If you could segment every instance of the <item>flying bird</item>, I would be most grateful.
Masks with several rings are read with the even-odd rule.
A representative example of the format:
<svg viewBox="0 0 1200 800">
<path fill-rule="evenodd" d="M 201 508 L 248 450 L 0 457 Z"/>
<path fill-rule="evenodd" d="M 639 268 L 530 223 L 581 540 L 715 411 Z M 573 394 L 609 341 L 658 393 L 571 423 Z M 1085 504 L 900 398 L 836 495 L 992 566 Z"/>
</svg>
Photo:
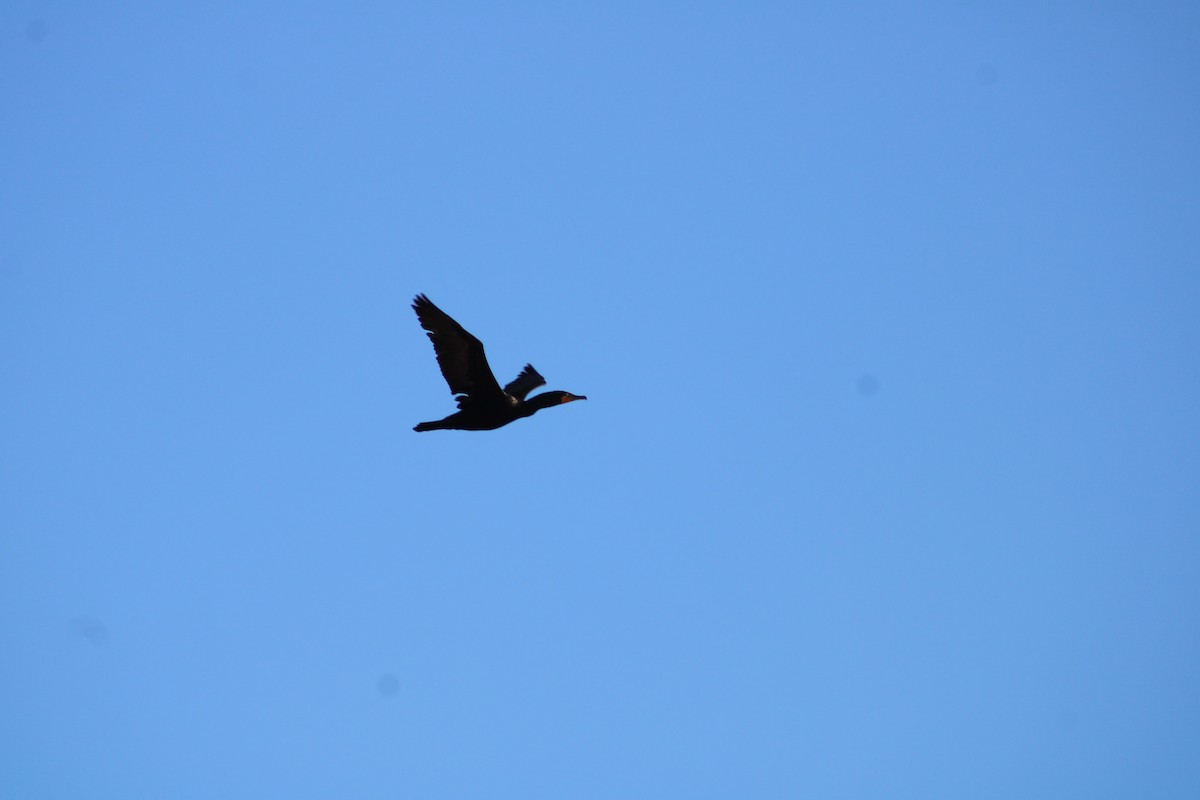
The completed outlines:
<svg viewBox="0 0 1200 800">
<path fill-rule="evenodd" d="M 457 401 L 459 411 L 439 421 L 421 422 L 413 428 L 419 432 L 443 429 L 472 430 L 493 430 L 545 408 L 588 398 L 563 391 L 548 391 L 526 399 L 530 391 L 546 384 L 545 379 L 528 363 L 517 377 L 501 389 L 487 361 L 482 343 L 421 293 L 413 300 L 413 309 L 433 344 L 439 367 Z"/>
</svg>

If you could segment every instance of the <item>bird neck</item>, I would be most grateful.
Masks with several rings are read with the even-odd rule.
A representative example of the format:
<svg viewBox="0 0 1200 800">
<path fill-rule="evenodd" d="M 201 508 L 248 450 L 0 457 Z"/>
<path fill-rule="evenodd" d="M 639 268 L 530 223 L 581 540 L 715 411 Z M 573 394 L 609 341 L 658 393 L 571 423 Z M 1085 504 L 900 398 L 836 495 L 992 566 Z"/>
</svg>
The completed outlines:
<svg viewBox="0 0 1200 800">
<path fill-rule="evenodd" d="M 527 399 L 522 405 L 522 409 L 523 415 L 527 416 L 531 415 L 541 409 L 561 404 L 562 400 L 566 393 L 561 391 L 552 391 L 539 394 Z"/>
</svg>

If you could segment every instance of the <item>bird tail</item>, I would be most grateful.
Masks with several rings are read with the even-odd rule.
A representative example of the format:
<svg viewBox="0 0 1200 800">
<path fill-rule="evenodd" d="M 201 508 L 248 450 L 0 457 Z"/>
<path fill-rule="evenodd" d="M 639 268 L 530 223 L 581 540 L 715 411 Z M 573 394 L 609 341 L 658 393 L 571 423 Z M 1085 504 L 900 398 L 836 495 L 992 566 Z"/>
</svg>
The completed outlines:
<svg viewBox="0 0 1200 800">
<path fill-rule="evenodd" d="M 412 429 L 417 432 L 422 432 L 441 429 L 444 427 L 439 420 L 435 422 L 421 422 Z"/>
</svg>

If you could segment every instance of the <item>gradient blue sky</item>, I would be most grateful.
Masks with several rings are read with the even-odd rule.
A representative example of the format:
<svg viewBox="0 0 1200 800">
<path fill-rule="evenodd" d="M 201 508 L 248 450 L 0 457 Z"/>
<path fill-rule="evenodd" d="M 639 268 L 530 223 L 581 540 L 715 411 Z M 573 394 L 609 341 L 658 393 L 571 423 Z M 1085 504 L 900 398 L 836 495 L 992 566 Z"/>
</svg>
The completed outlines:
<svg viewBox="0 0 1200 800">
<path fill-rule="evenodd" d="M 0 796 L 7 798 L 1194 798 L 1200 796 L 1200 9 L 1193 3 L 1077 3 L 107 4 L 15 1 L 0 8 L 0 643 Z M 502 382 L 529 360 L 557 387 L 592 398 L 489 433 L 411 432 L 454 407 L 408 302 L 422 291 L 482 339 Z"/>
</svg>

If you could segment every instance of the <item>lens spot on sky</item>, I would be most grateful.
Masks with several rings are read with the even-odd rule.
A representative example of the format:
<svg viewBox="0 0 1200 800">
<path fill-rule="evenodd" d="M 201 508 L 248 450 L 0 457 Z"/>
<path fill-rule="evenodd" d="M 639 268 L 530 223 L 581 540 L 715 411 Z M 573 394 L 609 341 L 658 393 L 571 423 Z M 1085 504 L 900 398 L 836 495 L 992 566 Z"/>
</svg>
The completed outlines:
<svg viewBox="0 0 1200 800">
<path fill-rule="evenodd" d="M 857 381 L 856 386 L 858 393 L 865 397 L 871 397 L 877 394 L 880 388 L 879 380 L 873 374 L 863 374 Z"/>
<path fill-rule="evenodd" d="M 30 42 L 39 43 L 46 39 L 48 32 L 48 27 L 44 20 L 38 19 L 34 19 L 27 24 L 26 31 L 26 35 Z"/>
<path fill-rule="evenodd" d="M 378 680 L 377 685 L 378 692 L 385 697 L 393 697 L 398 693 L 399 687 L 399 681 L 394 675 L 388 673 L 381 675 Z"/>
<path fill-rule="evenodd" d="M 975 77 L 977 82 L 982 85 L 989 86 L 995 84 L 998 79 L 998 74 L 994 65 L 985 62 L 978 65 L 975 71 Z"/>
<path fill-rule="evenodd" d="M 79 615 L 72 618 L 68 623 L 68 631 L 73 638 L 85 641 L 93 646 L 102 647 L 107 643 L 108 633 L 106 626 L 98 619 L 89 615 Z"/>
</svg>

